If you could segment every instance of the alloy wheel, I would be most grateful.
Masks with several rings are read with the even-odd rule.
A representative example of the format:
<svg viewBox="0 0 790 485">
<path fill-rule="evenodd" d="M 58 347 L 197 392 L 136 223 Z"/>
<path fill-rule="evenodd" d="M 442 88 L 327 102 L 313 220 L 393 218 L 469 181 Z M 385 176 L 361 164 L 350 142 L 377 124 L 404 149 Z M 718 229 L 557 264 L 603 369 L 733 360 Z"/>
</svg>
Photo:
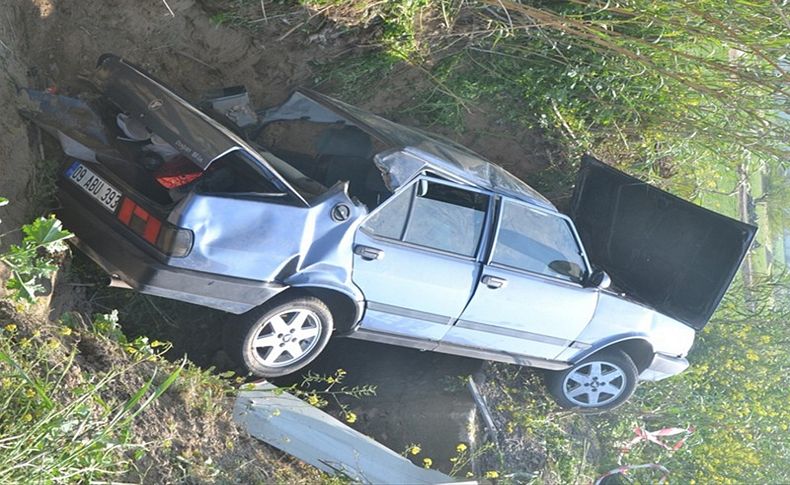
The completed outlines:
<svg viewBox="0 0 790 485">
<path fill-rule="evenodd" d="M 261 364 L 268 367 L 282 367 L 290 365 L 299 360 L 316 346 L 320 340 L 322 329 L 321 320 L 315 312 L 304 308 L 300 309 L 291 309 L 279 313 L 270 318 L 261 325 L 255 336 L 250 342 L 253 352 Z"/>
<path fill-rule="evenodd" d="M 565 396 L 573 405 L 586 408 L 601 407 L 610 403 L 621 395 L 626 387 L 627 382 L 624 370 L 610 362 L 600 361 L 591 361 L 579 366 L 568 374 L 564 379 L 562 389 Z"/>
</svg>

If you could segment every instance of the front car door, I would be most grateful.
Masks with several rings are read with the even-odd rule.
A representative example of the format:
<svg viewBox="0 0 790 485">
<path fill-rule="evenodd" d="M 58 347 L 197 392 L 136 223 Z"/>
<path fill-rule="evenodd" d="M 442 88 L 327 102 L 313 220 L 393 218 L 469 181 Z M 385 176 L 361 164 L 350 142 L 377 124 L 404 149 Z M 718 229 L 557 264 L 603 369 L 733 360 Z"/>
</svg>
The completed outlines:
<svg viewBox="0 0 790 485">
<path fill-rule="evenodd" d="M 351 336 L 429 349 L 434 348 L 466 306 L 478 279 L 481 266 L 478 259 L 482 247 L 490 210 L 490 197 L 486 193 L 435 179 L 422 178 L 399 191 L 371 214 L 356 233 L 352 279 L 365 295 L 366 310 L 358 331 Z"/>
<path fill-rule="evenodd" d="M 526 363 L 522 356 L 551 360 L 570 345 L 592 318 L 598 301 L 598 289 L 584 287 L 582 283 L 590 269 L 571 223 L 564 215 L 503 197 L 501 202 L 494 245 L 472 298 L 460 319 L 446 334 L 438 350 L 460 346 L 482 349 L 500 354 L 510 361 Z"/>
</svg>

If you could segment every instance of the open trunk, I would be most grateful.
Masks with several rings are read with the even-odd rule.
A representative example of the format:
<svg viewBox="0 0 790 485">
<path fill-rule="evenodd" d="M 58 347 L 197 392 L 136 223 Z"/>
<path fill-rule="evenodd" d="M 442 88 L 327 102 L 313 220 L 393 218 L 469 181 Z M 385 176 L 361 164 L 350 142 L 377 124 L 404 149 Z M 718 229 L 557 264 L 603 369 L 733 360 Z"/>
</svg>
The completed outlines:
<svg viewBox="0 0 790 485">
<path fill-rule="evenodd" d="M 66 154 L 80 160 L 98 163 L 128 185 L 149 205 L 154 205 L 165 211 L 191 190 L 214 194 L 251 194 L 284 197 L 298 204 L 305 204 L 304 194 L 296 190 L 279 172 L 289 173 L 287 166 L 275 171 L 264 158 L 232 131 L 200 111 L 145 73 L 115 56 L 101 57 L 94 79 L 102 95 L 84 99 L 31 90 L 25 91 L 26 97 L 22 113 L 44 129 L 58 138 Z M 298 173 L 293 178 L 300 182 Z"/>
<path fill-rule="evenodd" d="M 571 214 L 592 263 L 609 273 L 615 285 L 637 300 L 698 330 L 705 326 L 731 283 L 755 236 L 757 228 L 706 209 L 679 198 L 606 165 L 590 156 L 584 156 L 572 202 Z"/>
</svg>

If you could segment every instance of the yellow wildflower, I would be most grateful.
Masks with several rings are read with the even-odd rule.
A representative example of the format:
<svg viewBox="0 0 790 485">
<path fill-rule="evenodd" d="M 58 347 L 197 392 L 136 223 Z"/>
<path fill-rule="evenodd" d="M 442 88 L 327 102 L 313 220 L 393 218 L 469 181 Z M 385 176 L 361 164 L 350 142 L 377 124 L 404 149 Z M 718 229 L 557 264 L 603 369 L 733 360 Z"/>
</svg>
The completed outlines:
<svg viewBox="0 0 790 485">
<path fill-rule="evenodd" d="M 310 405 L 316 406 L 320 401 L 317 395 L 313 394 L 310 394 L 307 399 L 307 400 Z"/>
<path fill-rule="evenodd" d="M 33 416 L 29 413 L 26 413 L 22 418 L 23 422 L 29 422 L 33 420 Z"/>
<path fill-rule="evenodd" d="M 485 471 L 484 477 L 488 479 L 494 479 L 499 478 L 499 474 L 496 470 Z"/>
<path fill-rule="evenodd" d="M 357 416 L 355 413 L 351 412 L 347 412 L 345 418 L 347 423 L 352 423 L 356 422 L 357 418 Z"/>
<path fill-rule="evenodd" d="M 32 398 L 36 396 L 36 394 L 35 390 L 31 388 L 27 388 L 24 393 L 24 395 L 28 398 Z"/>
<path fill-rule="evenodd" d="M 458 454 L 465 452 L 467 449 L 467 445 L 463 443 L 459 443 L 456 447 L 456 450 Z"/>
<path fill-rule="evenodd" d="M 410 447 L 409 451 L 412 455 L 416 455 L 420 453 L 421 452 L 421 448 L 420 446 L 415 444 Z"/>
<path fill-rule="evenodd" d="M 18 327 L 14 324 L 9 324 L 4 327 L 7 332 L 12 333 L 16 332 L 17 328 Z"/>
<path fill-rule="evenodd" d="M 431 458 L 426 457 L 426 458 L 423 459 L 423 464 L 424 468 L 429 468 L 432 466 L 432 462 L 433 463 Z"/>
<path fill-rule="evenodd" d="M 60 335 L 67 336 L 71 335 L 72 333 L 72 329 L 68 327 L 62 327 L 59 331 Z"/>
</svg>

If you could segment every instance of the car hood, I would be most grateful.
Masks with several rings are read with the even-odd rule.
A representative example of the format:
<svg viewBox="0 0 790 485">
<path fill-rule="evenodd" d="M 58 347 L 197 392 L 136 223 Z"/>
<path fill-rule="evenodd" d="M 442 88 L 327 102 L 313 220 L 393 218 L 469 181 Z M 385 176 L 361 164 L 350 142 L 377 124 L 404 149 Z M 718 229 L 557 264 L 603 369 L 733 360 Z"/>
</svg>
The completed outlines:
<svg viewBox="0 0 790 485">
<path fill-rule="evenodd" d="M 757 227 L 735 220 L 688 202 L 617 170 L 589 156 L 584 156 L 571 206 L 571 215 L 591 261 L 610 275 L 615 285 L 631 297 L 698 330 L 705 326 L 731 283 L 755 236 Z"/>
</svg>

